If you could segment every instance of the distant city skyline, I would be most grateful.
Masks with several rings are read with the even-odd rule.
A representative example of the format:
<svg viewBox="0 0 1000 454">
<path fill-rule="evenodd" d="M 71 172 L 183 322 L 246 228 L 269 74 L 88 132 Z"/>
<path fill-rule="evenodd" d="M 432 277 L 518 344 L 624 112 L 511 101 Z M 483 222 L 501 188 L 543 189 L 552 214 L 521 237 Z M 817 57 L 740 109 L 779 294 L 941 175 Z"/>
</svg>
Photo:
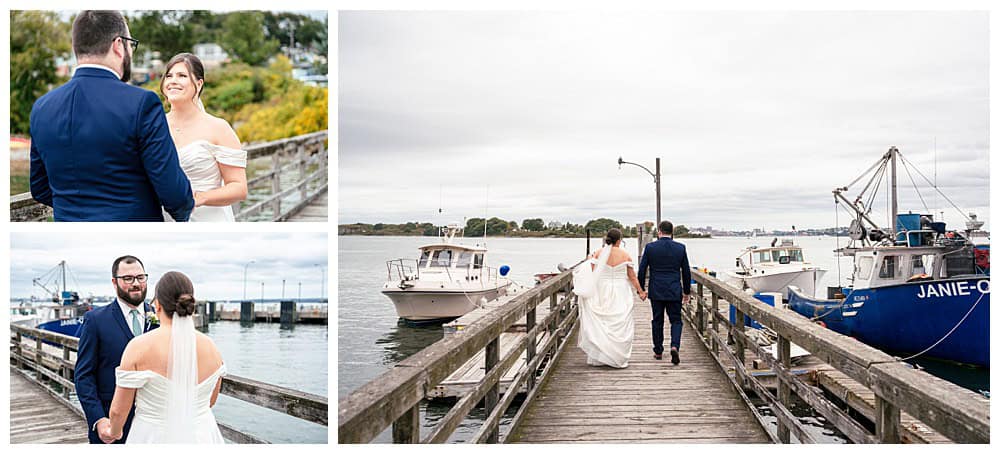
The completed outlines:
<svg viewBox="0 0 1000 454">
<path fill-rule="evenodd" d="M 285 280 L 285 299 L 298 298 L 298 283 L 302 282 L 302 298 L 330 297 L 330 288 L 326 233 L 112 233 L 45 233 L 11 233 L 11 260 L 10 293 L 12 298 L 47 297 L 46 291 L 32 284 L 32 279 L 43 276 L 65 259 L 70 269 L 67 278 L 69 290 L 77 291 L 81 297 L 94 296 L 113 296 L 115 291 L 111 279 L 111 265 L 116 257 L 132 254 L 142 260 L 149 275 L 147 299 L 152 299 L 158 277 L 171 270 L 181 271 L 191 278 L 195 286 L 195 297 L 199 299 L 238 300 L 243 298 L 243 271 L 247 263 L 246 288 L 247 299 L 261 299 L 261 281 L 265 299 L 282 298 L 282 280 Z"/>
<path fill-rule="evenodd" d="M 837 214 L 831 190 L 849 184 L 893 145 L 962 210 L 958 213 L 913 170 L 898 169 L 900 212 L 944 212 L 950 228 L 962 228 L 963 216 L 974 211 L 989 230 L 989 15 L 984 12 L 927 11 L 923 12 L 455 11 L 344 11 L 339 14 L 339 223 L 424 221 L 443 225 L 474 217 L 557 219 L 578 224 L 603 216 L 629 224 L 655 219 L 653 178 L 639 167 L 616 164 L 619 157 L 653 170 L 657 156 L 661 158 L 663 219 L 690 226 L 814 228 L 848 224 L 850 215 L 844 210 Z M 874 212 L 879 224 L 888 224 L 884 197 L 879 197 Z M 853 186 L 846 196 L 855 198 L 863 182 Z M 912 188 L 911 178 L 921 189 L 920 197 Z"/>
</svg>

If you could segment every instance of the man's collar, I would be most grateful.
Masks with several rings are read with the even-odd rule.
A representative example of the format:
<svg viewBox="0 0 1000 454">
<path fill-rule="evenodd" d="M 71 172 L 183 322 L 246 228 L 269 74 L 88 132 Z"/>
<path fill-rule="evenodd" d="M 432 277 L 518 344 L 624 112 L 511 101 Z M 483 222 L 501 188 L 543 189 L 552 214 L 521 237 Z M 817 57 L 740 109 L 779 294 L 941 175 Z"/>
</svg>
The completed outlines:
<svg viewBox="0 0 1000 454">
<path fill-rule="evenodd" d="M 76 69 L 87 68 L 91 68 L 102 69 L 110 72 L 115 75 L 116 78 L 120 80 L 122 76 L 118 72 L 111 68 L 107 66 L 100 64 L 81 64 L 76 67 Z"/>
</svg>

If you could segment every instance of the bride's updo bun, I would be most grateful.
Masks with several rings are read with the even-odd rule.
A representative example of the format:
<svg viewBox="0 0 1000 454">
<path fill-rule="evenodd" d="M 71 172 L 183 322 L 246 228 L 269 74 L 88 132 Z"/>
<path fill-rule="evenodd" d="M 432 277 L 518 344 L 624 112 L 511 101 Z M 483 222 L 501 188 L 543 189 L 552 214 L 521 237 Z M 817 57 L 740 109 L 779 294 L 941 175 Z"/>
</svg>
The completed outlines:
<svg viewBox="0 0 1000 454">
<path fill-rule="evenodd" d="M 604 239 L 604 243 L 608 245 L 613 245 L 622 239 L 622 232 L 617 228 L 612 228 L 608 230 L 606 235 Z"/>
<path fill-rule="evenodd" d="M 171 317 L 176 313 L 177 316 L 183 317 L 192 315 L 195 311 L 196 303 L 193 293 L 194 293 L 193 284 L 187 276 L 180 272 L 174 271 L 170 271 L 163 275 L 157 283 L 155 291 L 155 296 L 158 303 L 163 310 L 166 316 Z"/>
</svg>

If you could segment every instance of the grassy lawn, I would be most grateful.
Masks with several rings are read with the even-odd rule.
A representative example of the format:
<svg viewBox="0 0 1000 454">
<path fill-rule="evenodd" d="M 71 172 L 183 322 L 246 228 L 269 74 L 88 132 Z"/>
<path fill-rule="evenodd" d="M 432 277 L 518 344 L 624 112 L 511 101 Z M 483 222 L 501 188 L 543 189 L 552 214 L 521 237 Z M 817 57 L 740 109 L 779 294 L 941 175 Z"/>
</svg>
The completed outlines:
<svg viewBox="0 0 1000 454">
<path fill-rule="evenodd" d="M 30 162 L 27 160 L 10 160 L 10 195 L 14 195 L 30 191 L 29 190 L 29 170 Z"/>
</svg>

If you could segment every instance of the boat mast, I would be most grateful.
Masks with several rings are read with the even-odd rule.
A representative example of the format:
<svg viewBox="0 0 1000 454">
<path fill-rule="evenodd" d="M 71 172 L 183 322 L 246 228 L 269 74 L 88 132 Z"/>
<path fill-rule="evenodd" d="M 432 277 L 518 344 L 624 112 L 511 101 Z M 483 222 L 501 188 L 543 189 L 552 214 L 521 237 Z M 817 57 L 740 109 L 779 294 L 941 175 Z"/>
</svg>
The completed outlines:
<svg viewBox="0 0 1000 454">
<path fill-rule="evenodd" d="M 60 263 L 62 282 L 62 292 L 65 293 L 66 291 L 66 264 L 65 260 L 64 260 L 60 262 Z M 60 297 L 62 297 L 62 294 L 60 294 Z"/>
<path fill-rule="evenodd" d="M 895 241 L 896 239 L 896 228 L 898 211 L 897 198 L 897 186 L 896 163 L 896 156 L 899 150 L 893 145 L 889 150 L 891 162 L 890 170 L 891 178 L 891 208 L 890 231 L 891 238 Z"/>
</svg>

